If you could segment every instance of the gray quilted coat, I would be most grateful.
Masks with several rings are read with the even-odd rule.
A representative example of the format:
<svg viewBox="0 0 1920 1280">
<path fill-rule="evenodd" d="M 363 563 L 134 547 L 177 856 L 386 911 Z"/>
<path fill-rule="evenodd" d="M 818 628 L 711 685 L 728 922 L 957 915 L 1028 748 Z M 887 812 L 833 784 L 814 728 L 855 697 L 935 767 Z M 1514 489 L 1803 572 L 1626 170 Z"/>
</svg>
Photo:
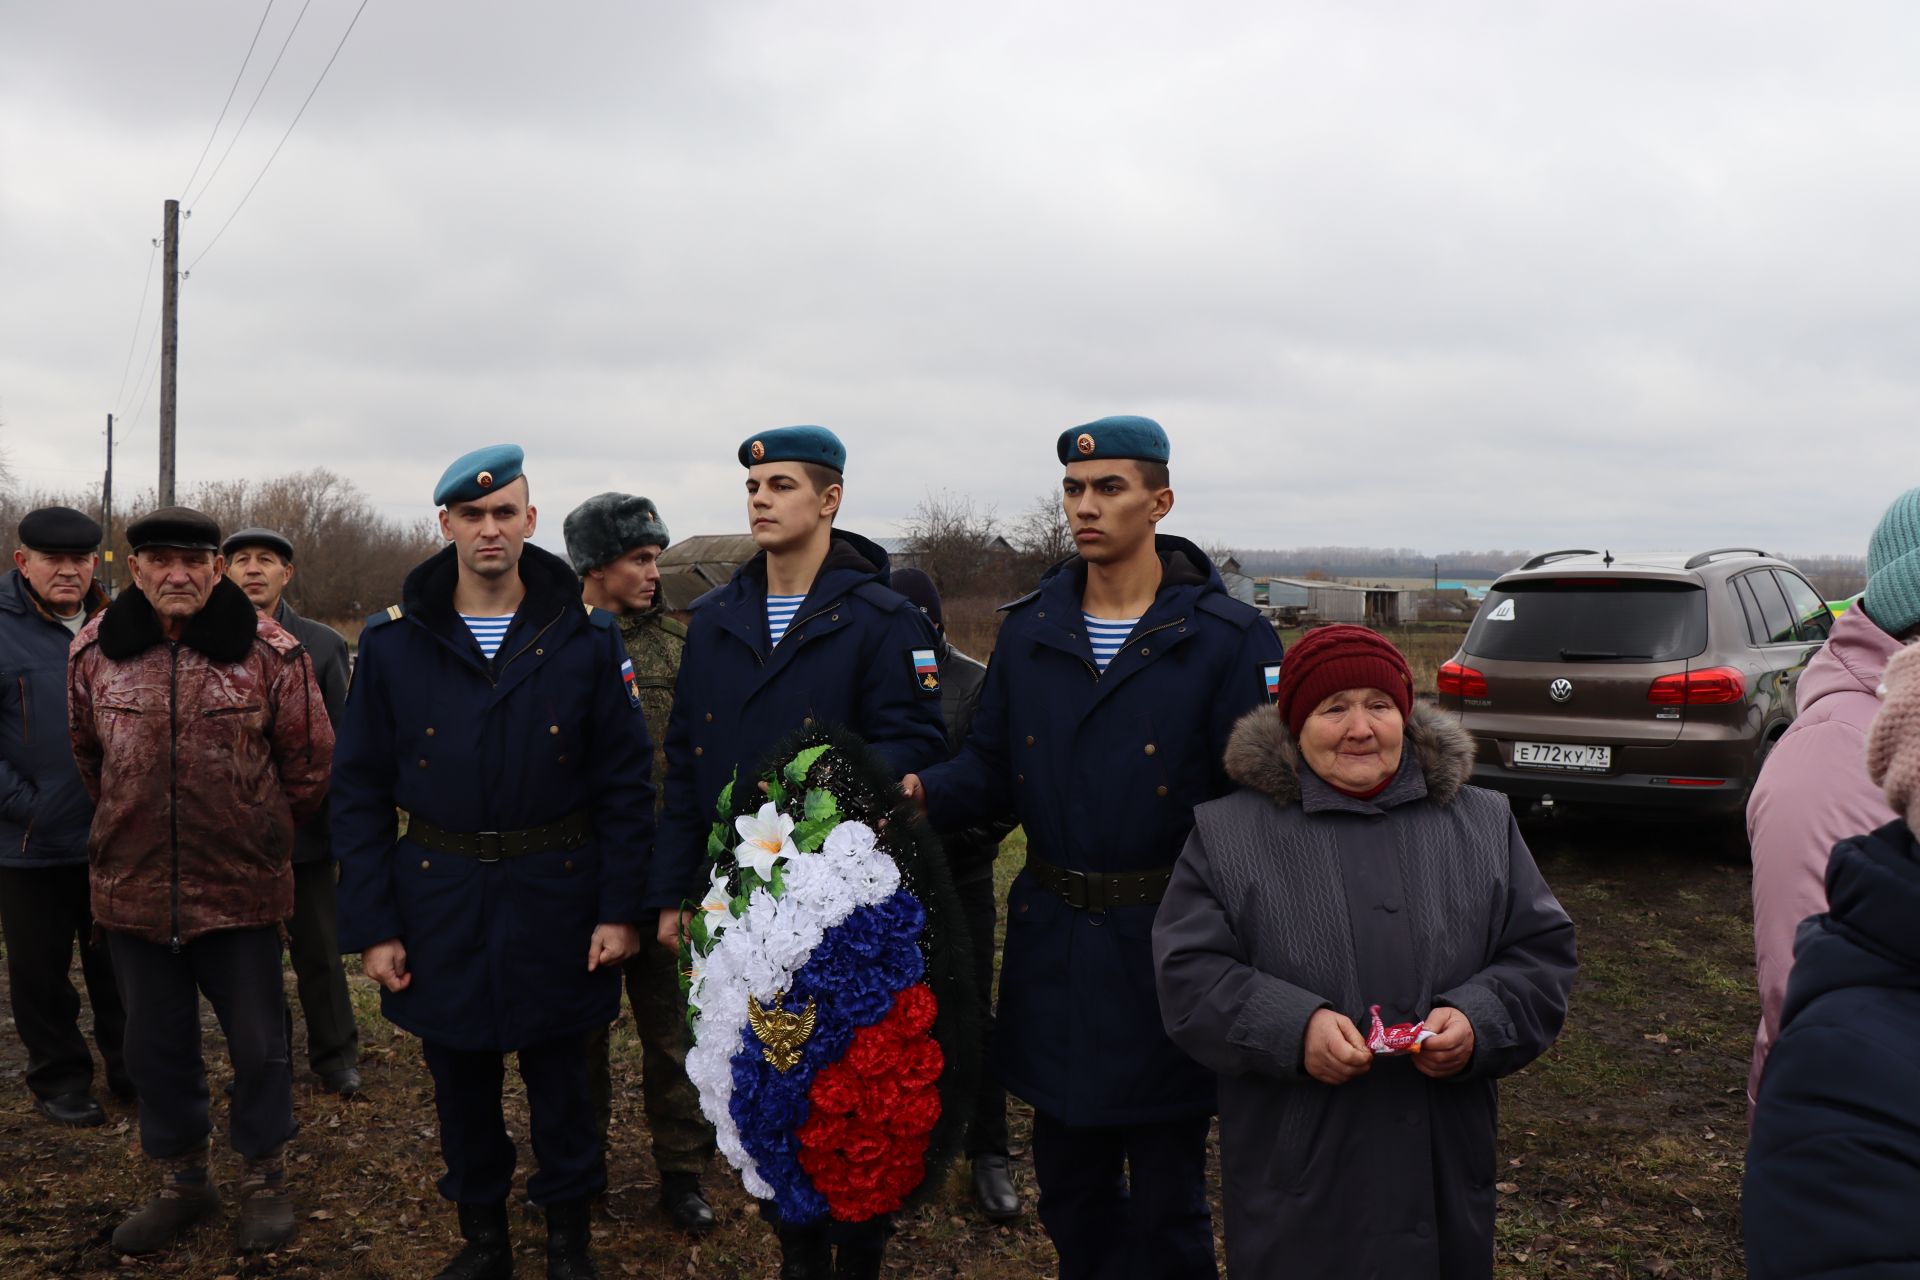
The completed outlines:
<svg viewBox="0 0 1920 1280">
<path fill-rule="evenodd" d="M 1227 1262 L 1234 1277 L 1334 1276 L 1365 1280 L 1470 1280 L 1493 1272 L 1496 1080 L 1525 1066 L 1549 1046 L 1562 1026 L 1576 963 L 1573 925 L 1536 868 L 1502 796 L 1469 785 L 1472 740 L 1438 711 L 1415 708 L 1400 769 L 1382 794 L 1362 801 L 1334 790 L 1301 764 L 1297 746 L 1270 707 L 1241 718 L 1225 759 L 1238 791 L 1202 806 L 1154 924 L 1154 954 L 1162 1018 L 1173 1042 L 1219 1074 Z M 1406 1058 L 1377 1058 L 1368 1073 L 1339 1087 L 1320 1084 L 1302 1071 L 1302 1040 L 1309 1018 L 1323 1006 L 1343 1012 L 1365 1032 L 1374 1003 L 1387 1023 L 1418 1020 L 1438 1005 L 1460 1008 L 1474 1025 L 1476 1048 L 1466 1070 L 1446 1081 L 1429 1080 Z"/>
</svg>

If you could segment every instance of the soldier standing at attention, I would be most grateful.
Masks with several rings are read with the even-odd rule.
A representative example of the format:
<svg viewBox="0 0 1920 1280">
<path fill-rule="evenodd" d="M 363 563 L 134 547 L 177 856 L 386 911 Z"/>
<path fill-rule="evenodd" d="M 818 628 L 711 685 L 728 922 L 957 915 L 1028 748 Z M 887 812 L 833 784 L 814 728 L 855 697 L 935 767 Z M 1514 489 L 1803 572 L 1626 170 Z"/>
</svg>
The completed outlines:
<svg viewBox="0 0 1920 1280">
<path fill-rule="evenodd" d="M 1236 718 L 1273 695 L 1282 655 L 1277 636 L 1254 609 L 1232 599 L 1205 553 L 1185 539 L 1155 533 L 1173 506 L 1167 434 L 1151 419 L 1122 415 L 1068 430 L 1058 440 L 1064 503 L 1079 553 L 1046 572 L 1037 591 L 1008 606 L 971 734 L 957 758 L 903 782 L 940 830 L 956 830 L 1015 811 L 1028 834 L 1029 860 L 1010 890 L 995 1042 L 1001 1080 L 1036 1109 L 1032 1145 L 1041 1219 L 1060 1255 L 1062 1280 L 1126 1277 L 1179 1280 L 1217 1275 L 1205 1180 L 1206 1136 L 1216 1100 L 1212 1075 L 1173 1045 L 1161 1026 L 1151 952 L 1153 916 L 1191 827 L 1194 805 L 1230 792 L 1222 756 Z"/>
<path fill-rule="evenodd" d="M 587 1079 L 586 1038 L 618 1016 L 620 964 L 638 951 L 645 867 L 653 834 L 651 751 L 638 698 L 622 681 L 626 661 L 612 617 L 583 609 L 578 579 L 564 560 L 525 542 L 537 522 L 518 446 L 498 445 L 467 454 L 448 467 L 434 493 L 448 547 L 407 575 L 402 603 L 368 619 L 342 724 L 334 775 L 334 840 L 340 861 L 341 947 L 360 952 L 390 1021 L 419 1036 L 434 1086 L 445 1173 L 438 1190 L 456 1205 L 465 1245 L 438 1280 L 508 1280 L 513 1266 L 506 1207 L 516 1157 L 501 1108 L 505 1055 L 515 1053 L 527 1091 L 537 1168 L 527 1194 L 546 1211 L 549 1280 L 598 1276 L 590 1255 L 590 1202 L 607 1184 Z M 409 815 L 402 835 L 395 808 Z"/>
<path fill-rule="evenodd" d="M 751 533 L 760 551 L 725 584 L 695 601 L 667 737 L 667 798 L 646 900 L 658 910 L 658 940 L 677 951 L 684 922 L 683 904 L 707 892 L 706 842 L 721 791 L 733 778 L 752 779 L 781 740 L 818 722 L 845 726 L 904 774 L 946 757 L 938 680 L 922 683 L 915 670 L 934 665 L 935 638 L 919 609 L 890 587 L 887 553 L 865 537 L 834 528 L 844 489 L 845 447 L 832 432 L 813 425 L 767 431 L 740 444 Z M 762 1205 L 781 1240 L 783 1280 L 823 1277 L 877 1277 L 891 1225 L 888 1220 L 798 1228 L 777 1223 L 771 1204 Z"/>
<path fill-rule="evenodd" d="M 325 809 L 296 830 L 293 856 L 294 910 L 288 923 L 289 951 L 308 1034 L 308 1061 L 326 1091 L 348 1097 L 361 1091 L 358 1033 L 338 946 L 336 872 Z M 294 575 L 294 551 L 290 540 L 275 531 L 254 527 L 228 535 L 222 546 L 229 577 L 263 616 L 270 617 L 299 640 L 311 658 L 330 724 L 337 723 L 343 711 L 350 670 L 349 649 L 343 636 L 325 624 L 299 616 L 285 601 L 285 592 Z"/>
<path fill-rule="evenodd" d="M 589 499 L 567 515 L 563 525 L 568 556 L 581 581 L 585 605 L 616 617 L 652 742 L 663 744 L 687 629 L 668 615 L 658 592 L 658 559 L 670 537 L 654 503 L 644 497 L 608 492 Z M 690 1038 L 675 956 L 659 947 L 645 946 L 622 967 L 643 1052 L 642 1092 L 661 1189 L 661 1206 L 678 1228 L 699 1235 L 712 1229 L 714 1220 L 700 1177 L 714 1149 L 714 1132 L 701 1113 L 697 1092 L 685 1074 Z M 589 1074 L 596 1120 L 603 1146 L 611 1123 L 611 1089 L 608 1029 L 603 1028 L 588 1039 Z M 657 794 L 664 782 L 665 754 L 656 750 L 652 777 Z"/>
</svg>

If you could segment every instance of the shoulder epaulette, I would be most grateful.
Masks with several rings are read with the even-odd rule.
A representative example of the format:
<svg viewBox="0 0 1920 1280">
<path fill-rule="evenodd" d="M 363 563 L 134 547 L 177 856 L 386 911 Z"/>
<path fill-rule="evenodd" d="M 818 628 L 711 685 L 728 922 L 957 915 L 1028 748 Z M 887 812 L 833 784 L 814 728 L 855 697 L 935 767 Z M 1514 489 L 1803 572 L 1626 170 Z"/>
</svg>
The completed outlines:
<svg viewBox="0 0 1920 1280">
<path fill-rule="evenodd" d="M 616 629 L 618 620 L 616 615 L 608 611 L 600 609 L 590 605 L 583 605 L 589 623 L 602 629 Z"/>
<path fill-rule="evenodd" d="M 997 611 L 1002 612 L 1010 611 L 1023 607 L 1038 598 L 1040 594 L 1040 589 L 1036 588 L 1022 596 L 998 606 Z"/>
<path fill-rule="evenodd" d="M 854 588 L 852 594 L 864 600 L 884 612 L 892 612 L 904 607 L 914 607 L 907 597 L 895 590 L 878 582 L 868 581 L 860 584 Z"/>
<path fill-rule="evenodd" d="M 371 630 L 388 622 L 399 620 L 403 615 L 403 607 L 396 604 L 368 616 L 363 625 L 363 631 Z"/>
<path fill-rule="evenodd" d="M 687 627 L 678 620 L 669 616 L 662 616 L 659 621 L 660 628 L 669 635 L 684 639 L 688 635 Z"/>
<path fill-rule="evenodd" d="M 1210 592 L 1199 598 L 1198 607 L 1223 619 L 1243 630 L 1262 617 L 1256 608 L 1221 592 Z"/>
</svg>

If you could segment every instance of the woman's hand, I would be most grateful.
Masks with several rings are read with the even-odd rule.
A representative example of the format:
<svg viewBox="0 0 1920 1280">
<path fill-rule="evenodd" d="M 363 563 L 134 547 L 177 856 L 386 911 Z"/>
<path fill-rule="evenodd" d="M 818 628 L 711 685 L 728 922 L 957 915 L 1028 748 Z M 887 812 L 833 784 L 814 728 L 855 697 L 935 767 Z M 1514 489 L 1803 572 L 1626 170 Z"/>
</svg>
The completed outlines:
<svg viewBox="0 0 1920 1280">
<path fill-rule="evenodd" d="M 1457 1074 L 1466 1067 L 1472 1056 L 1475 1043 L 1474 1029 L 1468 1017 L 1457 1008 L 1446 1006 L 1434 1009 L 1427 1015 L 1424 1026 L 1434 1034 L 1420 1045 L 1419 1051 L 1414 1057 L 1414 1064 L 1419 1071 L 1431 1078 L 1442 1079 Z"/>
<path fill-rule="evenodd" d="M 1340 1085 L 1366 1072 L 1370 1067 L 1373 1056 L 1356 1026 L 1349 1018 L 1330 1008 L 1322 1008 L 1313 1014 L 1305 1031 L 1303 1060 L 1305 1069 L 1312 1078 L 1329 1085 Z"/>
</svg>

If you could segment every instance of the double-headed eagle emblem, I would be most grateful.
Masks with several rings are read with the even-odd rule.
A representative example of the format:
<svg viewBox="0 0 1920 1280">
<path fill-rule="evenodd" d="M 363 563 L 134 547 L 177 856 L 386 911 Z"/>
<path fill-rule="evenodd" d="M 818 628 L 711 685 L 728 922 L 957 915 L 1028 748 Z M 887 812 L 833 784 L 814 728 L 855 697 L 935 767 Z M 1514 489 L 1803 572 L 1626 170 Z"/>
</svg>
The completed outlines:
<svg viewBox="0 0 1920 1280">
<path fill-rule="evenodd" d="M 780 1072 L 785 1073 L 797 1065 L 801 1058 L 802 1048 L 814 1031 L 816 1023 L 816 1009 L 814 1000 L 809 998 L 804 1009 L 798 1012 L 787 1011 L 779 1007 L 777 1000 L 772 1008 L 764 1007 L 754 998 L 750 997 L 748 1015 L 750 1029 L 763 1045 L 763 1054 L 767 1062 Z"/>
</svg>

